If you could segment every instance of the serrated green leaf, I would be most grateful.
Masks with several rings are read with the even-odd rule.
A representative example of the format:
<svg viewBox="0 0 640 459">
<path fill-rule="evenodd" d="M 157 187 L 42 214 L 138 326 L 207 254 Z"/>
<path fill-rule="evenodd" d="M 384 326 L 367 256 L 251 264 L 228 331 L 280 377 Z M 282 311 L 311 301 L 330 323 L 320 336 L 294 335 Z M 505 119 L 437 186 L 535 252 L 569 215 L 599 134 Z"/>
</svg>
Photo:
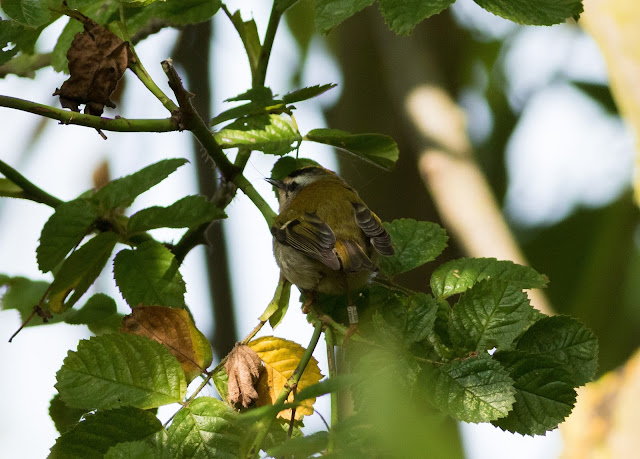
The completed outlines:
<svg viewBox="0 0 640 459">
<path fill-rule="evenodd" d="M 403 35 L 410 34 L 418 23 L 425 19 L 441 12 L 455 2 L 455 0 L 431 0 L 427 1 L 421 0 L 378 0 L 380 10 L 389 28 L 398 34 Z"/>
<path fill-rule="evenodd" d="M 61 313 L 73 306 L 85 293 L 97 278 L 107 262 L 119 238 L 118 234 L 108 231 L 99 234 L 90 240 L 69 256 L 62 265 L 50 288 L 48 296 L 48 307 L 52 312 Z M 73 291 L 72 295 L 68 299 L 68 295 Z"/>
<path fill-rule="evenodd" d="M 99 293 L 92 296 L 83 307 L 78 310 L 71 310 L 65 317 L 65 322 L 72 324 L 89 324 L 102 321 L 113 315 L 115 315 L 117 311 L 117 307 L 114 299 L 105 294 Z"/>
<path fill-rule="evenodd" d="M 583 12 L 582 0 L 539 0 L 534 2 L 526 0 L 474 0 L 478 5 L 494 14 L 510 20 L 517 23 L 532 25 L 551 25 L 560 23 L 570 18 L 578 16 Z"/>
<path fill-rule="evenodd" d="M 228 382 L 229 378 L 225 368 L 223 367 L 213 375 L 212 379 L 220 397 L 223 400 L 229 400 L 228 391 Z"/>
<path fill-rule="evenodd" d="M 158 456 L 158 452 L 149 443 L 142 441 L 135 441 L 131 442 L 125 442 L 119 443 L 111 447 L 104 456 L 104 459 L 157 459 L 163 456 Z"/>
<path fill-rule="evenodd" d="M 107 409 L 127 405 L 143 409 L 155 408 L 163 405 L 182 401 L 186 393 L 186 381 L 184 373 L 178 361 L 164 346 L 145 337 L 128 334 L 112 333 L 80 341 L 77 351 L 69 351 L 61 368 L 56 375 L 57 380 L 56 387 L 63 401 L 70 407 L 94 409 Z"/>
<path fill-rule="evenodd" d="M 495 347 L 502 349 L 508 348 L 516 338 L 520 335 L 542 315 L 531 306 L 527 295 L 519 288 L 507 282 L 498 280 L 486 280 L 479 283 L 463 294 L 453 309 L 449 325 L 449 335 L 455 347 L 464 353 L 477 351 L 481 352 Z"/>
<path fill-rule="evenodd" d="M 53 398 L 51 399 L 49 407 L 49 414 L 55 425 L 58 432 L 62 434 L 66 432 L 77 423 L 79 422 L 83 414 L 87 413 L 88 409 L 78 408 L 72 408 L 66 405 L 60 398 L 60 394 L 55 394 Z"/>
<path fill-rule="evenodd" d="M 48 272 L 55 268 L 73 248 L 77 246 L 87 234 L 99 215 L 97 207 L 90 200 L 80 198 L 60 204 L 45 224 L 41 233 L 39 245 L 36 252 L 38 264 L 41 271 Z"/>
<path fill-rule="evenodd" d="M 2 5 L 2 9 L 8 17 L 20 24 L 27 27 L 35 28 L 51 22 L 52 18 L 49 10 L 43 2 L 39 0 L 3 0 Z"/>
<path fill-rule="evenodd" d="M 273 93 L 269 87 L 262 87 L 252 88 L 242 93 L 230 98 L 226 99 L 225 102 L 241 101 L 246 100 L 261 103 L 268 104 L 274 101 Z"/>
<path fill-rule="evenodd" d="M 424 365 L 423 371 L 425 394 L 436 407 L 458 420 L 475 423 L 491 421 L 507 415 L 515 403 L 513 381 L 499 363 L 487 355 L 483 357 L 475 357 L 464 360 L 454 360 L 441 365 Z"/>
<path fill-rule="evenodd" d="M 448 238 L 444 229 L 432 222 L 423 222 L 410 219 L 398 219 L 391 222 L 386 222 L 382 225 L 390 235 L 395 252 L 393 256 L 381 258 L 380 265 L 381 272 L 389 276 L 393 276 L 397 274 L 411 270 L 435 259 L 446 247 Z"/>
<path fill-rule="evenodd" d="M 310 99 L 317 96 L 322 94 L 327 91 L 337 86 L 338 84 L 330 83 L 328 84 L 311 86 L 295 90 L 282 96 L 282 101 L 286 104 L 290 104 Z"/>
<path fill-rule="evenodd" d="M 130 175 L 111 181 L 94 194 L 90 200 L 106 210 L 121 207 L 129 207 L 133 202 L 137 196 L 145 192 L 165 179 L 179 167 L 188 162 L 185 158 L 175 158 L 173 159 L 166 159 L 150 165 Z"/>
<path fill-rule="evenodd" d="M 329 145 L 353 154 L 369 162 L 386 170 L 392 169 L 398 159 L 399 151 L 397 144 L 394 139 L 389 136 L 378 134 L 353 134 L 348 132 L 335 129 L 314 129 L 307 134 L 303 139 Z"/>
<path fill-rule="evenodd" d="M 236 425 L 236 413 L 229 408 L 225 403 L 210 397 L 198 397 L 188 407 L 182 408 L 176 415 L 168 430 L 167 445 L 174 459 L 186 458 L 201 458 L 234 459 L 239 457 L 240 432 Z"/>
<path fill-rule="evenodd" d="M 198 195 L 184 197 L 168 207 L 163 207 L 155 206 L 141 210 L 130 217 L 127 228 L 127 233 L 132 234 L 158 228 L 179 228 L 194 227 L 212 220 L 226 218 L 226 214 L 213 203 L 208 201 L 206 197 Z"/>
<path fill-rule="evenodd" d="M 179 270 L 179 265 L 172 252 L 163 245 L 155 241 L 146 241 L 138 246 L 135 250 L 126 249 L 119 252 L 114 261 L 114 276 L 117 284 L 124 298 L 131 307 L 135 307 L 139 305 L 155 305 L 185 308 L 184 295 L 186 291 L 186 287 Z"/>
<path fill-rule="evenodd" d="M 461 293 L 478 282 L 487 279 L 499 279 L 510 283 L 521 289 L 544 288 L 548 282 L 547 276 L 538 273 L 530 267 L 518 265 L 510 261 L 497 260 L 493 258 L 461 258 L 444 263 L 433 272 L 430 282 L 432 291 L 436 298 L 443 299 L 455 294 Z"/>
<path fill-rule="evenodd" d="M 595 376 L 598 364 L 598 340 L 594 333 L 585 326 L 575 319 L 567 316 L 554 316 L 552 317 L 544 317 L 531 326 L 519 340 L 516 346 L 516 350 L 538 355 L 549 356 L 563 364 L 564 368 L 573 373 L 575 385 L 582 385 L 592 380 Z"/>
<path fill-rule="evenodd" d="M 284 443 L 271 448 L 267 450 L 267 455 L 274 457 L 288 456 L 299 457 L 310 457 L 314 454 L 324 451 L 327 447 L 329 439 L 329 433 L 325 431 L 320 431 L 306 436 L 290 439 Z"/>
<path fill-rule="evenodd" d="M 415 343 L 423 340 L 432 332 L 438 310 L 438 305 L 435 299 L 431 296 L 420 292 L 410 297 L 405 326 L 403 336 L 406 343 Z"/>
<path fill-rule="evenodd" d="M 255 21 L 252 19 L 244 22 L 238 9 L 230 18 L 236 30 L 242 41 L 247 54 L 252 72 L 257 68 L 262 48 Z"/>
<path fill-rule="evenodd" d="M 12 277 L 4 276 L 0 281 L 0 287 L 6 286 L 6 291 L 0 297 L 0 305 L 2 310 L 13 309 L 17 309 L 23 321 L 27 319 L 33 311 L 33 307 L 37 305 L 49 286 L 49 282 L 43 281 L 36 281 L 23 277 Z M 34 317 L 26 326 L 42 325 L 44 322 Z M 56 317 L 47 323 L 56 322 Z"/>
<path fill-rule="evenodd" d="M 150 412 L 132 407 L 124 407 L 86 415 L 84 420 L 76 425 L 70 430 L 61 435 L 51 449 L 49 459 L 102 459 L 109 449 L 118 443 L 143 439 L 162 429 L 160 421 Z"/>
<path fill-rule="evenodd" d="M 261 151 L 267 154 L 283 155 L 295 149 L 297 145 L 302 139 L 294 123 L 288 115 L 266 114 L 243 117 L 226 126 L 215 135 L 216 140 L 222 148 L 246 147 L 255 150 Z"/>
<path fill-rule="evenodd" d="M 575 403 L 576 397 L 571 374 L 565 369 L 563 364 L 548 356 L 527 354 L 517 351 L 496 352 L 494 356 L 506 369 L 514 381 L 516 403 L 508 416 L 491 422 L 502 429 L 527 435 L 540 435 L 553 429 L 569 415 Z"/>
<path fill-rule="evenodd" d="M 317 0 L 315 3 L 315 23 L 317 30 L 321 33 L 326 34 L 333 28 L 356 13 L 369 6 L 373 3 L 373 0 Z"/>
</svg>

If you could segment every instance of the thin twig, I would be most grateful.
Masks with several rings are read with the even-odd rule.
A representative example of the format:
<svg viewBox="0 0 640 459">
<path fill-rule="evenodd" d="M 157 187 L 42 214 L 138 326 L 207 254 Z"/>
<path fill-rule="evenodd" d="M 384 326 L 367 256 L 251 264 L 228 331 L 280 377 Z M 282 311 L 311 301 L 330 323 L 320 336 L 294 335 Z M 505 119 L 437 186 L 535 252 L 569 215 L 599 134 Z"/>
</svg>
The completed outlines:
<svg viewBox="0 0 640 459">
<path fill-rule="evenodd" d="M 0 171 L 5 177 L 18 186 L 25 192 L 23 198 L 44 204 L 54 208 L 65 202 L 51 195 L 38 187 L 6 163 L 0 160 Z"/>
</svg>

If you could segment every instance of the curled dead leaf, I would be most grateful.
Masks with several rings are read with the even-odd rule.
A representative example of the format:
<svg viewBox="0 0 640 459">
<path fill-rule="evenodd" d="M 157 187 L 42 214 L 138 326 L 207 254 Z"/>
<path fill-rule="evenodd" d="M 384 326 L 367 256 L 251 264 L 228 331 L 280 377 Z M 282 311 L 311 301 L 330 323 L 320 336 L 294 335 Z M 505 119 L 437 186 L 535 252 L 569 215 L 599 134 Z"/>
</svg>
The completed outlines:
<svg viewBox="0 0 640 459">
<path fill-rule="evenodd" d="M 115 109 L 115 104 L 111 101 L 110 97 L 133 57 L 127 44 L 109 30 L 89 18 L 78 13 L 84 26 L 84 31 L 75 35 L 67 54 L 70 76 L 54 94 L 60 96 L 60 102 L 63 107 L 79 112 L 79 105 L 85 104 L 84 113 L 99 116 L 103 113 L 105 105 Z"/>
<path fill-rule="evenodd" d="M 263 368 L 262 361 L 254 350 L 247 346 L 237 343 L 228 356 L 225 365 L 225 369 L 228 376 L 228 401 L 233 405 L 238 408 L 242 407 L 247 408 L 255 402 L 258 398 L 258 393 L 255 387 Z"/>
</svg>

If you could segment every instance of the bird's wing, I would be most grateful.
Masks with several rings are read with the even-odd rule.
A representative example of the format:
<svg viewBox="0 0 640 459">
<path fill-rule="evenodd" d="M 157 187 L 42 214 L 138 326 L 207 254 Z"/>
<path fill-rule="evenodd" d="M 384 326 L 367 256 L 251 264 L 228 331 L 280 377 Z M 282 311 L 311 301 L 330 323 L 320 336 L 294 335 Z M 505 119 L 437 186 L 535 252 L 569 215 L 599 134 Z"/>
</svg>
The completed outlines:
<svg viewBox="0 0 640 459">
<path fill-rule="evenodd" d="M 339 270 L 341 267 L 341 263 L 334 249 L 336 242 L 336 237 L 330 226 L 315 214 L 310 213 L 306 213 L 302 216 L 287 222 L 279 228 L 274 226 L 271 230 L 273 235 L 281 244 L 288 245 L 313 258 L 321 262 L 333 270 Z"/>
<path fill-rule="evenodd" d="M 356 222 L 366 236 L 370 238 L 370 241 L 375 250 L 382 255 L 386 256 L 390 256 L 394 254 L 391 238 L 387 231 L 384 228 L 380 220 L 371 210 L 361 203 L 353 203 L 355 211 Z"/>
</svg>

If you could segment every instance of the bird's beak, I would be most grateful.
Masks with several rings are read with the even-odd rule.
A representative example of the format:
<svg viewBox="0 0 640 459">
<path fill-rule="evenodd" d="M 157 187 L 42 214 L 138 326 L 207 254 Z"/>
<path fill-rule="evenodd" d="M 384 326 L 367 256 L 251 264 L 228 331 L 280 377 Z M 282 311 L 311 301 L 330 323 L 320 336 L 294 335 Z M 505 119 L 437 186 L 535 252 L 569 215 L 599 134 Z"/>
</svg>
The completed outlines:
<svg viewBox="0 0 640 459">
<path fill-rule="evenodd" d="M 266 181 L 275 187 L 279 189 L 284 189 L 284 184 L 282 181 L 269 178 L 265 178 L 265 182 Z"/>
</svg>

